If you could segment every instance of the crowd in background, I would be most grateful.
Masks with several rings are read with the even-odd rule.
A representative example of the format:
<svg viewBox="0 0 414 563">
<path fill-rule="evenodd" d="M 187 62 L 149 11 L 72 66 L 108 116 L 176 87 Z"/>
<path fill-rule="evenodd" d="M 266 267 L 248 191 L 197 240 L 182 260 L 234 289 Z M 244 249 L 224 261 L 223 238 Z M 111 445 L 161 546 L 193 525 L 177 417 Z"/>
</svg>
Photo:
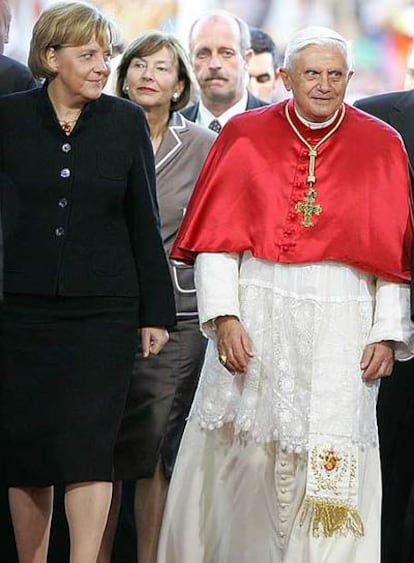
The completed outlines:
<svg viewBox="0 0 414 563">
<path fill-rule="evenodd" d="M 365 95 L 402 88 L 409 49 L 414 31 L 414 3 L 410 0 L 351 0 L 344 2 L 337 0 L 292 0 L 287 4 L 280 0 L 261 0 L 253 3 L 247 0 L 201 0 L 197 2 L 185 0 L 95 0 L 95 4 L 101 7 L 120 24 L 124 41 L 129 42 L 139 33 L 150 28 L 173 32 L 185 45 L 190 24 L 203 10 L 220 8 L 228 10 L 242 18 L 251 26 L 259 27 L 271 35 L 281 53 L 287 41 L 295 30 L 308 25 L 327 25 L 336 29 L 353 42 L 356 73 L 347 93 L 347 98 L 351 101 Z M 25 62 L 32 27 L 42 8 L 51 4 L 53 0 L 12 0 L 13 21 L 9 43 L 5 53 Z"/>
</svg>

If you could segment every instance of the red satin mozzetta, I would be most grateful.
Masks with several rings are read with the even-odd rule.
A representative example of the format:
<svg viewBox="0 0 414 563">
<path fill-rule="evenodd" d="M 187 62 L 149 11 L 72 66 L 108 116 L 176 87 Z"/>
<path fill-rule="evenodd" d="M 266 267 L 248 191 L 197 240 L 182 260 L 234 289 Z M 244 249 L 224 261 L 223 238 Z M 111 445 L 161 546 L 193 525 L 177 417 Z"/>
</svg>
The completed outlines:
<svg viewBox="0 0 414 563">
<path fill-rule="evenodd" d="M 412 234 L 408 165 L 408 159 L 399 134 L 386 124 L 350 106 L 346 106 L 345 118 L 336 132 L 319 147 L 316 161 L 315 204 L 320 206 L 320 212 L 311 214 L 312 226 L 303 226 L 304 214 L 298 211 L 298 203 L 304 203 L 309 187 L 307 183 L 309 151 L 293 131 L 284 114 L 284 105 L 289 102 L 291 119 L 303 137 L 313 146 L 335 125 L 312 131 L 298 120 L 291 101 L 277 104 L 238 115 L 225 126 L 213 146 L 202 170 L 181 228 L 171 253 L 173 258 L 190 263 L 194 262 L 196 254 L 202 252 L 237 252 L 250 251 L 255 257 L 281 263 L 308 263 L 332 260 L 356 267 L 390 281 L 406 281 L 410 279 L 409 262 Z"/>
</svg>

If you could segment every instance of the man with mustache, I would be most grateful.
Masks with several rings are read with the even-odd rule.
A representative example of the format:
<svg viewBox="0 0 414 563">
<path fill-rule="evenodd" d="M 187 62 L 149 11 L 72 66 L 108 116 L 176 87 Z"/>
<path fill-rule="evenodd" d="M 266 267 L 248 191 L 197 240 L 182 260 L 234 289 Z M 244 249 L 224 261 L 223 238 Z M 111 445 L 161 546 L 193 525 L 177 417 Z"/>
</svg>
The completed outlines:
<svg viewBox="0 0 414 563">
<path fill-rule="evenodd" d="M 189 45 L 192 64 L 200 90 L 200 101 L 190 106 L 181 113 L 187 118 L 209 128 L 218 133 L 231 117 L 246 110 L 264 106 L 265 102 L 247 92 L 247 64 L 252 55 L 249 28 L 243 20 L 225 11 L 220 10 L 207 13 L 196 20 L 190 30 Z"/>
</svg>

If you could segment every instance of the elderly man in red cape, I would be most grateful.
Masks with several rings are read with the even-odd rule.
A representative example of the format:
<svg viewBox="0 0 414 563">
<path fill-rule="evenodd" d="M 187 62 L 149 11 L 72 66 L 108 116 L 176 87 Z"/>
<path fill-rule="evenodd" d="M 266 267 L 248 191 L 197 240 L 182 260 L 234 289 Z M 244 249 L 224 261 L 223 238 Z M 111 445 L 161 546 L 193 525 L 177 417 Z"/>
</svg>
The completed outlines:
<svg viewBox="0 0 414 563">
<path fill-rule="evenodd" d="M 397 131 L 343 102 L 347 84 L 352 74 L 348 46 L 342 37 L 328 28 L 308 28 L 298 33 L 287 46 L 282 77 L 293 99 L 235 117 L 222 130 L 207 159 L 172 254 L 179 261 L 195 263 L 201 325 L 210 339 L 200 382 L 173 475 L 162 532 L 158 563 L 321 563 L 379 563 L 381 485 L 375 407 L 380 378 L 390 374 L 394 359 L 410 358 L 413 345 L 413 329 L 409 313 L 409 258 L 412 234 L 407 156 Z"/>
</svg>

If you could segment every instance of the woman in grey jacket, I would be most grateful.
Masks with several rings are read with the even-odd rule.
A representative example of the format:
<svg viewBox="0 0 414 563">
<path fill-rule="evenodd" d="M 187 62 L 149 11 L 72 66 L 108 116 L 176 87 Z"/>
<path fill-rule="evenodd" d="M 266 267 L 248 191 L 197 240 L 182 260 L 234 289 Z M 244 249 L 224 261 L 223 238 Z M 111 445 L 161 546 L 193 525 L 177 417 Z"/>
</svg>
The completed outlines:
<svg viewBox="0 0 414 563">
<path fill-rule="evenodd" d="M 117 450 L 115 475 L 118 480 L 136 480 L 135 511 L 138 541 L 138 560 L 147 563 L 155 561 L 158 536 L 168 484 L 203 361 L 206 342 L 199 329 L 193 273 L 192 268 L 177 268 L 170 263 L 177 311 L 177 326 L 171 331 L 169 344 L 157 358 L 144 359 L 140 353 L 137 357 L 131 390 L 128 400 L 126 417 L 121 429 L 119 446 Z M 203 162 L 216 134 L 186 120 L 178 111 L 186 106 L 190 100 L 192 85 L 190 64 L 182 47 L 175 37 L 156 31 L 151 31 L 140 36 L 128 46 L 118 67 L 117 95 L 135 101 L 144 109 L 149 126 L 155 159 L 157 194 L 160 211 L 161 229 L 165 249 L 168 253 L 173 242 Z M 112 511 L 112 524 L 108 527 L 101 561 L 109 560 L 119 498 L 114 497 Z"/>
</svg>

